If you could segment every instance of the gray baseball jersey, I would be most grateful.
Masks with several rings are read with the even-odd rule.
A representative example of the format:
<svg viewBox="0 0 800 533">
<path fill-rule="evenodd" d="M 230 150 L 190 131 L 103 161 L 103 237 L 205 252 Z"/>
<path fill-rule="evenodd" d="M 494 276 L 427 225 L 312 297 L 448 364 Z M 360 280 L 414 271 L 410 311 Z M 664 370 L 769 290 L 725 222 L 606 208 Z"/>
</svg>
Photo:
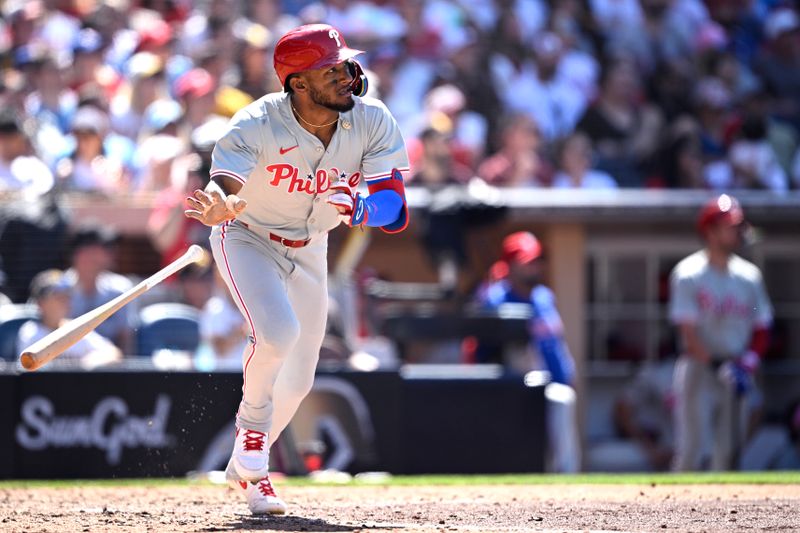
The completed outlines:
<svg viewBox="0 0 800 533">
<path fill-rule="evenodd" d="M 239 195 L 248 202 L 248 207 L 239 219 L 254 228 L 273 232 L 288 239 L 303 240 L 324 234 L 339 224 L 337 210 L 323 200 L 328 196 L 332 177 L 346 179 L 354 186 L 363 178 L 368 183 L 386 178 L 394 167 L 407 174 L 409 167 L 404 141 L 396 122 L 382 102 L 373 99 L 353 97 L 355 105 L 350 111 L 341 113 L 336 131 L 327 148 L 320 140 L 299 125 L 293 114 L 288 93 L 274 93 L 265 96 L 239 111 L 230 121 L 229 128 L 216 145 L 212 157 L 211 177 L 226 175 L 244 184 Z"/>
<path fill-rule="evenodd" d="M 239 111 L 213 150 L 211 177 L 227 176 L 243 183 L 239 195 L 248 202 L 246 210 L 235 220 L 212 228 L 210 241 L 215 262 L 251 332 L 243 356 L 243 394 L 237 417 L 237 427 L 268 433 L 270 442 L 278 438 L 312 385 L 327 318 L 327 232 L 340 223 L 337 209 L 325 201 L 330 194 L 331 180 L 346 180 L 355 188 L 362 180 L 377 187 L 396 169 L 408 173 L 408 161 L 404 142 L 393 117 L 382 103 L 373 99 L 353 97 L 355 104 L 351 110 L 340 114 L 334 135 L 327 147 L 298 123 L 292 111 L 289 94 L 282 93 L 268 94 Z M 290 247 L 269 238 L 269 232 L 289 240 L 310 240 L 302 247 Z"/>
<path fill-rule="evenodd" d="M 677 324 L 695 324 L 700 339 L 717 362 L 740 356 L 748 349 L 754 328 L 768 326 L 772 320 L 772 311 L 759 268 L 736 255 L 730 256 L 727 271 L 722 272 L 710 266 L 706 250 L 701 250 L 682 260 L 671 273 L 670 319 Z M 673 469 L 680 471 L 693 470 L 700 466 L 702 453 L 702 436 L 706 428 L 713 428 L 712 470 L 729 468 L 743 433 L 746 405 L 735 395 L 734 386 L 726 379 L 721 379 L 713 367 L 683 354 L 676 362 L 673 384 L 675 399 L 674 413 L 675 443 Z"/>
<path fill-rule="evenodd" d="M 721 358 L 739 356 L 747 349 L 754 327 L 767 327 L 772 322 L 772 308 L 764 286 L 760 271 L 755 265 L 734 254 L 730 259 L 727 272 L 720 272 L 709 265 L 706 250 L 701 250 L 683 259 L 674 269 L 671 276 L 670 318 L 675 324 L 692 323 L 696 325 L 699 337 L 713 355 Z"/>
</svg>

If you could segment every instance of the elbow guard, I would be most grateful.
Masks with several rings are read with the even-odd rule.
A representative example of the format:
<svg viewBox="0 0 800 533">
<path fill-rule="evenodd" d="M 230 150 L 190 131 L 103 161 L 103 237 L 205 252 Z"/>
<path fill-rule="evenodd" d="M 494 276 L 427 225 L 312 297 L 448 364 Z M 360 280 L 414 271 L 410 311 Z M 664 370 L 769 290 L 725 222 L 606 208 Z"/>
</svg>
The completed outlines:
<svg viewBox="0 0 800 533">
<path fill-rule="evenodd" d="M 381 226 L 381 230 L 387 233 L 392 234 L 401 232 L 408 226 L 409 218 L 403 179 L 401 171 L 395 168 L 391 172 L 388 178 L 368 183 L 368 189 L 371 194 L 384 190 L 392 190 L 396 192 L 402 200 L 402 204 L 398 218 L 394 222 Z"/>
</svg>

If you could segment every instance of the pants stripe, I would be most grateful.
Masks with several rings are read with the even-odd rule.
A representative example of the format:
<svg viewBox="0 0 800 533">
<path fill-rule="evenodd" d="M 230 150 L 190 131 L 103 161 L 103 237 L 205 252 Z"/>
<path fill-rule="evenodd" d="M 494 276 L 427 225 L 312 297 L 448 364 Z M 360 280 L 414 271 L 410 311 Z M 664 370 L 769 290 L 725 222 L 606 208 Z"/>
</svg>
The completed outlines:
<svg viewBox="0 0 800 533">
<path fill-rule="evenodd" d="M 243 395 L 246 389 L 247 379 L 247 368 L 255 353 L 257 341 L 256 332 L 252 319 L 238 288 L 231 271 L 225 249 L 225 242 L 226 229 L 230 222 L 228 221 L 222 225 L 221 234 L 221 248 L 229 278 L 234 289 L 237 297 L 246 315 L 253 339 L 251 351 L 247 358 L 243 367 Z"/>
</svg>

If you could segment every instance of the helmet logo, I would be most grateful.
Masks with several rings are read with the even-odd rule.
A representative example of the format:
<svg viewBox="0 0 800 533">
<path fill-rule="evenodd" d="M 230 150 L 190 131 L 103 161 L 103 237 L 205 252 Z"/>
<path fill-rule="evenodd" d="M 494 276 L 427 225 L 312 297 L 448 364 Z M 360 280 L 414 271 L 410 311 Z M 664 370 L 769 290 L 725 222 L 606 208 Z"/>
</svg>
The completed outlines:
<svg viewBox="0 0 800 533">
<path fill-rule="evenodd" d="M 337 44 L 337 47 L 341 47 L 342 45 L 339 38 L 340 35 L 338 31 L 334 29 L 331 29 L 328 33 L 329 37 L 335 40 Z"/>
<path fill-rule="evenodd" d="M 726 212 L 730 211 L 733 206 L 732 198 L 726 194 L 722 194 L 718 200 L 718 206 L 721 212 Z"/>
</svg>

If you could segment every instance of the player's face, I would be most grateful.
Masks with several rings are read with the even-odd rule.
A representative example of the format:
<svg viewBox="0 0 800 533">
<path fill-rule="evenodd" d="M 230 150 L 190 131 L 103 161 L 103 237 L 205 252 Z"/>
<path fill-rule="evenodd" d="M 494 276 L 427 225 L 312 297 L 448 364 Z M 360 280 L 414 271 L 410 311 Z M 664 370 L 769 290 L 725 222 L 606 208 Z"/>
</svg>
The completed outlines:
<svg viewBox="0 0 800 533">
<path fill-rule="evenodd" d="M 720 224 L 710 230 L 710 235 L 711 239 L 710 244 L 715 245 L 722 250 L 729 253 L 735 252 L 741 244 L 742 232 L 741 226 L 737 225 Z"/>
<path fill-rule="evenodd" d="M 509 275 L 512 280 L 517 283 L 531 286 L 532 287 L 540 283 L 542 271 L 542 262 L 539 258 L 525 263 L 519 263 L 511 262 L 509 266 Z"/>
<path fill-rule="evenodd" d="M 334 66 L 310 71 L 308 79 L 309 89 L 309 97 L 316 104 L 338 112 L 347 112 L 356 104 L 352 98 L 351 85 L 353 78 L 346 63 L 342 62 Z"/>
</svg>

